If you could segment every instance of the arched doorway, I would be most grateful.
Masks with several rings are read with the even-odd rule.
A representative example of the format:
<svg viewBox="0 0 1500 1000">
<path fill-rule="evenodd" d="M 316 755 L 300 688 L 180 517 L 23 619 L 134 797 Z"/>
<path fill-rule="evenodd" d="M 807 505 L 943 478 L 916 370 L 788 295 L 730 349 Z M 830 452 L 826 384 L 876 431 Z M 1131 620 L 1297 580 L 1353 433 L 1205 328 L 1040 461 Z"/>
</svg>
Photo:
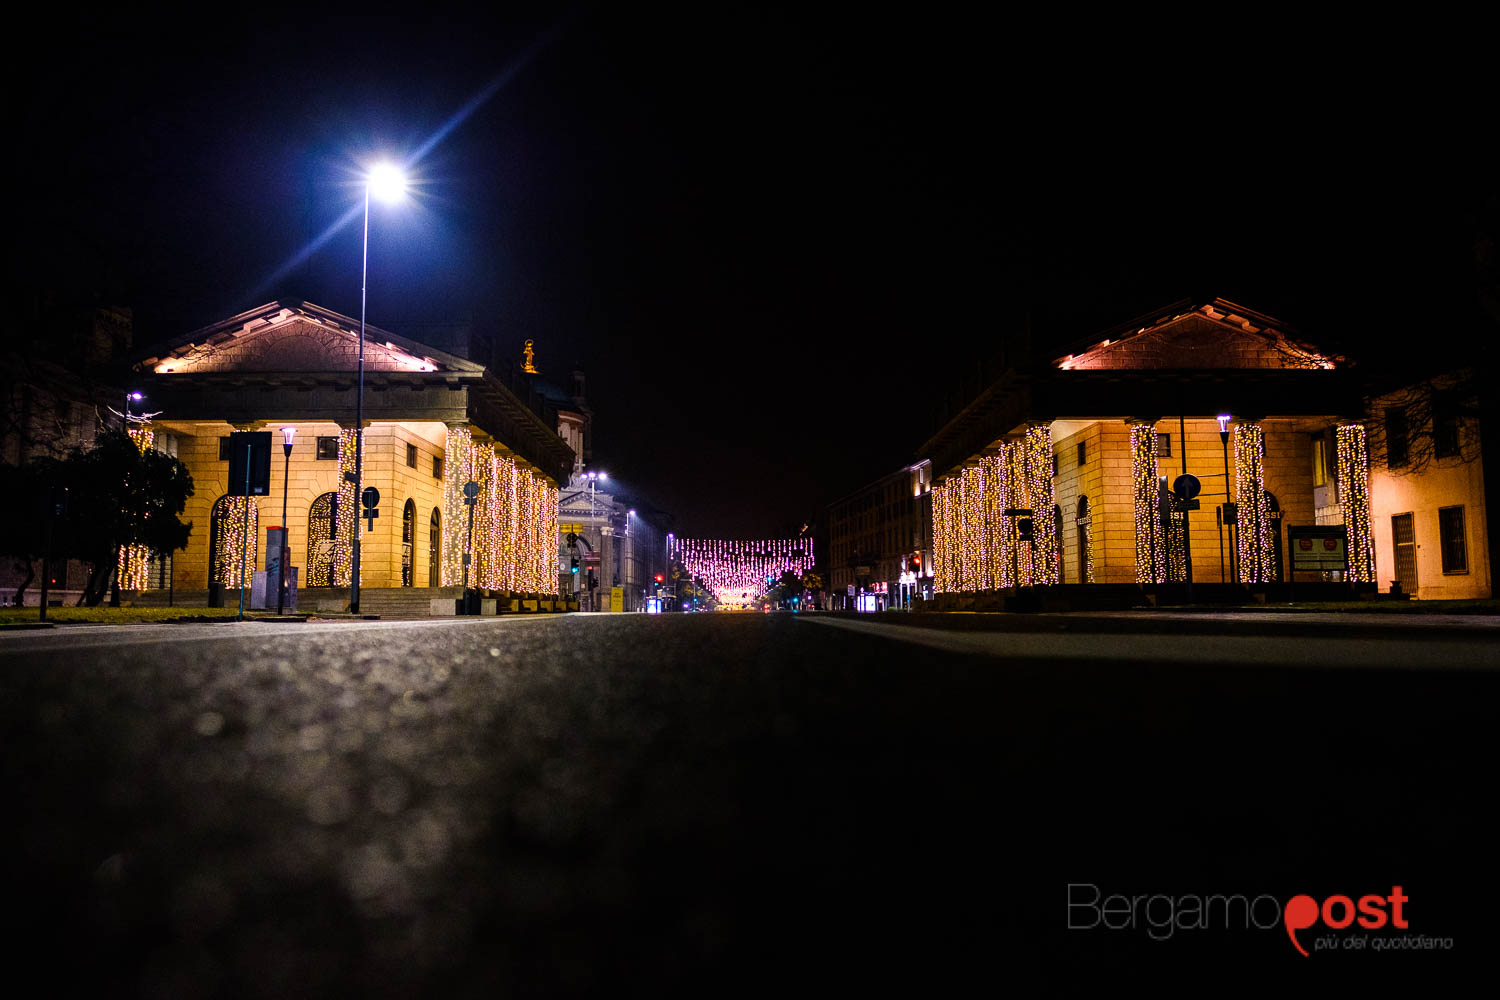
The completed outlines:
<svg viewBox="0 0 1500 1000">
<path fill-rule="evenodd" d="M 440 586 L 440 575 L 441 519 L 439 509 L 434 507 L 431 512 L 429 524 L 429 563 L 428 586 L 435 588 Z"/>
<path fill-rule="evenodd" d="M 401 576 L 401 586 L 410 587 L 414 585 L 413 572 L 415 516 L 415 508 L 413 500 L 409 499 L 404 504 L 402 522 Z"/>
<path fill-rule="evenodd" d="M 1065 582 L 1064 531 L 1063 513 L 1059 504 L 1055 504 L 1053 514 L 1053 541 L 1055 553 L 1055 574 L 1056 582 L 1061 583 Z"/>
<path fill-rule="evenodd" d="M 1277 499 L 1269 490 L 1265 494 L 1270 526 L 1270 533 L 1272 544 L 1272 563 L 1265 577 L 1266 582 L 1283 582 L 1282 512 Z"/>
<path fill-rule="evenodd" d="M 1087 495 L 1079 495 L 1075 515 L 1077 539 L 1077 575 L 1079 583 L 1091 583 L 1091 515 Z"/>
<path fill-rule="evenodd" d="M 328 492 L 317 497 L 309 507 L 308 540 L 306 552 L 307 570 L 307 586 L 333 586 L 337 528 L 338 496 L 337 492 Z"/>
<path fill-rule="evenodd" d="M 255 570 L 258 550 L 258 509 L 252 498 L 248 505 L 248 531 L 244 523 L 247 500 L 243 497 L 223 495 L 213 505 L 210 513 L 209 584 L 238 589 L 241 585 L 241 566 L 247 575 Z M 240 550 L 243 539 L 247 544 L 247 551 L 242 555 Z"/>
</svg>

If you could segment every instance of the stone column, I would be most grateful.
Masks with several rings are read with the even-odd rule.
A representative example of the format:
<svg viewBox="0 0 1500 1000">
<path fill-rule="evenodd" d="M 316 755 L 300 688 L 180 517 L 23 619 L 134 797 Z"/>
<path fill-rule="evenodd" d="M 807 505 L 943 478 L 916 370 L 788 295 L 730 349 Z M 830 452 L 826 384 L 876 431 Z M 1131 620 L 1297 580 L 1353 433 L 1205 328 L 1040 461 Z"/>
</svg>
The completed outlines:
<svg viewBox="0 0 1500 1000">
<path fill-rule="evenodd" d="M 953 590 L 948 550 L 948 545 L 951 529 L 949 523 L 949 488 L 946 480 L 938 480 L 932 487 L 932 537 L 933 585 L 936 592 L 947 593 Z"/>
<path fill-rule="evenodd" d="M 1348 579 L 1353 582 L 1374 582 L 1376 578 L 1375 553 L 1369 498 L 1369 459 L 1366 428 L 1360 423 L 1344 423 L 1336 427 L 1339 493 L 1348 543 Z"/>
<path fill-rule="evenodd" d="M 1036 585 L 1054 584 L 1058 582 L 1057 552 L 1059 543 L 1054 516 L 1055 498 L 1055 486 L 1052 470 L 1053 447 L 1050 422 L 1032 424 L 1028 426 L 1023 444 L 1026 473 L 1027 505 L 1032 511 L 1033 534 L 1031 582 Z"/>
<path fill-rule="evenodd" d="M 1155 419 L 1129 420 L 1134 506 L 1134 521 L 1137 581 L 1143 585 L 1166 582 L 1166 543 L 1159 514 Z"/>
<path fill-rule="evenodd" d="M 352 536 L 357 526 L 358 502 L 353 478 L 355 471 L 356 432 L 354 428 L 340 425 L 338 454 L 339 476 L 334 536 L 332 549 L 333 583 L 334 587 L 350 587 L 352 575 Z M 361 585 L 364 585 L 364 575 L 361 571 Z"/>
<path fill-rule="evenodd" d="M 1234 439 L 1236 498 L 1238 509 L 1238 553 L 1241 581 L 1249 583 L 1263 583 L 1274 576 L 1274 548 L 1271 532 L 1271 523 L 1264 484 L 1264 432 L 1257 421 L 1247 420 L 1234 424 Z"/>
<path fill-rule="evenodd" d="M 440 583 L 446 587 L 461 586 L 463 579 L 463 556 L 466 550 L 469 510 L 464 502 L 463 487 L 473 476 L 473 444 L 471 431 L 467 423 L 449 423 L 444 458 L 444 471 L 442 501 L 442 560 Z M 477 530 L 479 512 L 476 508 L 475 517 Z M 471 585 L 474 568 L 471 564 Z"/>
</svg>

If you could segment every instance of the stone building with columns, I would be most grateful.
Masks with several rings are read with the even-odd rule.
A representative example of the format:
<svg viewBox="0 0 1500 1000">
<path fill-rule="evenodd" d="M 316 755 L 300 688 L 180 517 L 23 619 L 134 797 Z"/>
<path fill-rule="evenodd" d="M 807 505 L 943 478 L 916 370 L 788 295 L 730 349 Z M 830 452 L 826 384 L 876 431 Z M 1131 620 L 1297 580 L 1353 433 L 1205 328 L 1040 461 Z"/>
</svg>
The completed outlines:
<svg viewBox="0 0 1500 1000">
<path fill-rule="evenodd" d="M 263 566 L 264 527 L 281 523 L 284 484 L 291 556 L 305 600 L 349 588 L 356 507 L 352 480 L 359 321 L 308 303 L 291 301 L 266 304 L 167 343 L 137 365 L 158 416 L 150 428 L 190 469 L 197 489 L 183 517 L 195 524 L 189 546 L 171 558 L 171 577 L 178 594 L 239 586 L 245 503 L 229 480 L 228 436 L 235 430 L 295 430 L 291 456 L 284 461 L 279 433 L 275 434 L 269 495 L 251 498 L 248 565 Z M 470 585 L 503 594 L 557 594 L 557 485 L 567 480 L 574 458 L 536 394 L 515 377 L 375 327 L 366 326 L 362 484 L 380 492 L 378 519 L 361 521 L 361 588 L 453 588 L 463 582 L 463 553 L 471 549 Z M 479 486 L 471 543 L 463 486 L 471 480 Z"/>
<path fill-rule="evenodd" d="M 934 570 L 939 594 L 974 595 L 1037 585 L 1108 584 L 1143 586 L 1149 591 L 1184 581 L 1190 557 L 1194 582 L 1268 588 L 1292 581 L 1291 527 L 1344 527 L 1347 570 L 1298 575 L 1303 584 L 1353 583 L 1372 591 L 1376 580 L 1370 506 L 1369 459 L 1360 387 L 1344 358 L 1324 354 L 1277 320 L 1221 299 L 1205 303 L 1181 302 L 1094 336 L 1060 358 L 1014 364 L 935 434 L 920 452 L 932 461 Z M 1169 487 L 1183 473 L 1196 477 L 1202 489 L 1184 520 Z"/>
</svg>

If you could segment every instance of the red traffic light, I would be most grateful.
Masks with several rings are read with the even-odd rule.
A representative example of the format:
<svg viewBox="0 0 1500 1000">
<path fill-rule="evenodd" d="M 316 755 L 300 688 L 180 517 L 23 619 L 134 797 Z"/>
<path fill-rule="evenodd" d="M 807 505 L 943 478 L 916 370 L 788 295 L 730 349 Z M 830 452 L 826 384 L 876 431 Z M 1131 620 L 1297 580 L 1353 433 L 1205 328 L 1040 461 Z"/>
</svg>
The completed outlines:
<svg viewBox="0 0 1500 1000">
<path fill-rule="evenodd" d="M 657 584 L 662 584 L 664 581 L 664 575 L 660 573 L 657 573 L 654 578 Z"/>
</svg>

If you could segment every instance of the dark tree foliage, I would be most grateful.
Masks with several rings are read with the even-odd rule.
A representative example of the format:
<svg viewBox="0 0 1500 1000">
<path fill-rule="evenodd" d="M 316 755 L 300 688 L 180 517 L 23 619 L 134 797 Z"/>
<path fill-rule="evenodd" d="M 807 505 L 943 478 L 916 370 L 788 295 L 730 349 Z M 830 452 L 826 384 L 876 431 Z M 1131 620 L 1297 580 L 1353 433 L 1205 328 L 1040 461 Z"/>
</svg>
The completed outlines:
<svg viewBox="0 0 1500 1000">
<path fill-rule="evenodd" d="M 1375 467 L 1394 475 L 1421 474 L 1441 460 L 1472 462 L 1480 458 L 1481 428 L 1492 405 L 1491 373 L 1477 368 L 1466 368 L 1435 377 L 1423 379 L 1377 395 L 1369 401 L 1369 415 L 1365 422 L 1371 459 Z"/>
<path fill-rule="evenodd" d="M 60 462 L 50 458 L 36 458 L 20 466 L 0 465 L 0 496 L 4 503 L 4 512 L 0 519 L 0 554 L 15 559 L 16 570 L 25 574 L 14 595 L 14 605 L 22 606 L 25 592 L 35 579 L 35 561 L 43 557 L 46 534 L 46 517 L 50 485 L 61 481 Z"/>
<path fill-rule="evenodd" d="M 49 505 L 58 504 L 62 507 L 52 526 L 53 557 L 75 558 L 91 564 L 92 572 L 79 603 L 97 607 L 113 584 L 121 548 L 141 544 L 158 556 L 186 547 L 192 525 L 178 519 L 194 489 L 188 468 L 174 457 L 150 450 L 143 453 L 123 430 L 100 433 L 92 449 L 73 451 L 64 461 L 37 459 L 5 471 L 8 514 L 0 548 L 8 555 L 29 561 L 41 556 Z"/>
</svg>

